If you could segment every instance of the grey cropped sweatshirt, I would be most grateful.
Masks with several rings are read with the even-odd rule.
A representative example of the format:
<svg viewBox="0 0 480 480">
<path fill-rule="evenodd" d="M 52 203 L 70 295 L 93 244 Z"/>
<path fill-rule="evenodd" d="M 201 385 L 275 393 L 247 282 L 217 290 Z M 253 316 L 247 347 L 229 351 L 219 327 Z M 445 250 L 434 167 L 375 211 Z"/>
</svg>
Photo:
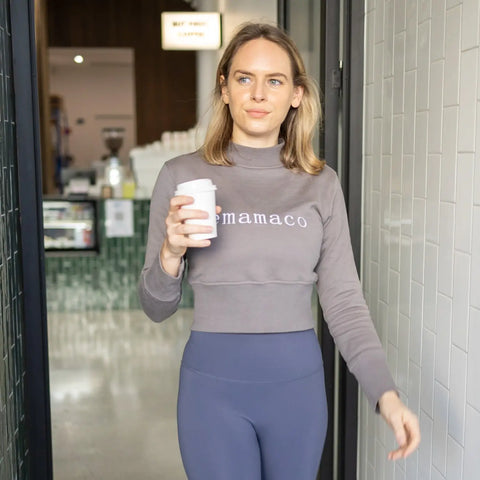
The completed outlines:
<svg viewBox="0 0 480 480">
<path fill-rule="evenodd" d="M 353 257 L 343 194 L 336 173 L 327 166 L 317 175 L 293 172 L 285 168 L 279 158 L 283 142 L 271 148 L 252 148 L 231 143 L 227 154 L 235 166 L 214 166 L 207 163 L 198 152 L 177 157 L 165 163 L 159 175 L 152 195 L 146 257 L 139 284 L 140 301 L 146 314 L 154 321 L 161 322 L 174 313 L 180 300 L 182 279 L 185 268 L 183 259 L 178 277 L 173 277 L 164 271 L 159 260 L 159 253 L 166 234 L 165 219 L 177 184 L 199 178 L 210 178 L 217 187 L 216 199 L 223 212 L 217 216 L 217 236 L 207 248 L 191 248 L 187 250 L 188 278 L 194 293 L 194 318 L 192 329 L 209 332 L 250 333 L 266 333 L 307 330 L 314 326 L 311 304 L 312 286 L 316 286 L 324 316 L 335 342 L 349 369 L 356 377 L 374 409 L 383 392 L 397 389 L 386 364 L 385 355 L 364 300 Z"/>
</svg>

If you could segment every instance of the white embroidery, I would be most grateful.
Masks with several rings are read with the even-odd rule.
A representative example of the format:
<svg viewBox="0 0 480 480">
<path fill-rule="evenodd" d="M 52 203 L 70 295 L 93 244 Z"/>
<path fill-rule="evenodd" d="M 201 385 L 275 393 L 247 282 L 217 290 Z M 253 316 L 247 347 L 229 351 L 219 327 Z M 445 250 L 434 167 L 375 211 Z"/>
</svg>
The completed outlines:
<svg viewBox="0 0 480 480">
<path fill-rule="evenodd" d="M 221 215 L 217 214 L 216 217 L 217 224 L 226 225 L 234 225 L 238 222 L 239 224 L 276 225 L 285 225 L 291 227 L 298 226 L 302 228 L 307 228 L 308 224 L 307 219 L 301 216 L 296 217 L 290 214 L 284 215 L 283 217 L 277 214 L 272 214 L 268 215 L 263 213 L 256 213 L 250 214 L 247 212 L 242 212 L 237 215 L 235 212 L 223 212 Z"/>
</svg>

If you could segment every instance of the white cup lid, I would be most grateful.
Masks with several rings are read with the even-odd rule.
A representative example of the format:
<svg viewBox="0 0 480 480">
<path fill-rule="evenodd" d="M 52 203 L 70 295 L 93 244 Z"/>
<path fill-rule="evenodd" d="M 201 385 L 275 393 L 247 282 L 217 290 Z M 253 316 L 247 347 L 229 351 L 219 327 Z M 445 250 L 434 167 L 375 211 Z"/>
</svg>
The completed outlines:
<svg viewBox="0 0 480 480">
<path fill-rule="evenodd" d="M 213 183 L 211 179 L 204 178 L 206 179 L 198 179 L 191 181 L 181 183 L 177 185 L 177 189 L 174 195 L 186 195 L 194 193 L 202 192 L 207 191 L 213 191 L 217 189 L 217 188 Z"/>
</svg>

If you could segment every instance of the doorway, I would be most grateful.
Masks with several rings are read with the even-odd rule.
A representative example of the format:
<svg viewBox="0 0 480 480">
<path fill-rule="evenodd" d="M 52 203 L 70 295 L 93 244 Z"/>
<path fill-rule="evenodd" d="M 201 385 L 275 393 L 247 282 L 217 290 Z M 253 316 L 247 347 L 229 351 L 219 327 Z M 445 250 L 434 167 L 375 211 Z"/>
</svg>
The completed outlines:
<svg viewBox="0 0 480 480">
<path fill-rule="evenodd" d="M 41 329 L 45 318 L 40 316 L 44 314 L 45 307 L 40 298 L 36 300 L 41 307 L 39 311 L 40 313 L 35 320 L 38 324 L 37 329 L 37 334 L 39 334 L 36 340 L 38 343 L 38 338 L 42 338 L 43 351 L 38 352 L 38 358 L 43 359 L 43 364 L 40 362 L 31 372 L 35 372 L 40 373 L 36 381 L 36 385 L 38 388 L 38 381 L 44 381 L 46 376 L 46 383 L 38 390 L 34 392 L 38 395 L 38 391 L 42 392 L 40 399 L 41 404 L 39 411 L 43 411 L 43 416 L 39 417 L 38 422 L 37 435 L 32 441 L 32 451 L 34 451 L 37 446 L 39 454 L 41 450 L 39 447 L 43 443 L 48 450 L 50 444 L 49 433 L 49 427 L 50 423 L 48 405 L 48 367 L 45 363 L 45 359 L 47 358 L 45 350 L 46 342 L 46 331 Z M 333 90 L 329 92 L 325 87 L 325 105 L 326 115 L 329 115 L 327 105 L 330 102 L 335 103 L 335 97 L 337 102 L 339 102 L 340 95 L 339 88 L 335 83 L 335 79 L 339 79 L 339 75 L 344 80 L 342 85 L 342 96 L 343 102 L 336 105 L 333 116 L 338 120 L 340 110 L 342 111 L 343 125 L 346 133 L 345 113 L 343 109 L 345 105 L 350 104 L 347 100 L 346 92 L 349 91 L 346 87 L 347 85 L 345 76 L 347 71 L 345 66 L 347 57 L 343 56 L 343 69 L 339 69 L 338 58 L 338 54 L 335 59 L 331 59 L 333 63 L 328 63 L 327 57 L 319 57 L 322 59 L 318 62 L 319 66 L 319 79 L 329 79 L 329 83 L 325 81 L 325 85 L 330 85 Z M 350 7 L 350 3 L 346 0 L 344 2 L 340 2 L 343 6 L 341 10 L 339 5 L 337 10 L 335 6 L 340 4 L 335 1 L 336 0 L 321 2 L 311 1 L 306 3 L 307 12 L 312 11 L 308 9 L 320 7 L 320 12 L 319 25 L 330 25 L 333 29 L 337 28 L 337 31 L 330 31 L 330 35 L 327 35 L 327 29 L 322 34 L 322 38 L 330 38 L 331 45 L 337 45 L 337 52 L 340 48 L 340 31 L 339 33 L 340 18 L 344 18 L 346 22 L 352 14 L 354 6 Z M 116 335 L 131 329 L 135 330 L 139 326 L 135 322 L 127 326 L 121 324 L 126 321 L 120 317 L 119 320 L 112 321 L 107 315 L 101 319 L 106 324 L 102 326 L 106 331 L 101 331 L 91 323 L 87 320 L 76 319 L 82 328 L 83 326 L 86 332 L 89 329 L 93 331 L 94 342 L 89 344 L 80 337 L 77 338 L 78 342 L 77 348 L 87 350 L 91 348 L 101 351 L 105 346 L 105 342 L 109 340 L 109 335 L 106 334 L 107 330 L 107 327 L 111 329 L 109 333 Z M 40 213 L 40 192 L 38 189 L 35 191 L 30 193 L 30 198 L 27 194 L 24 198 L 24 203 L 28 197 L 32 203 L 30 205 L 37 205 L 34 218 L 37 222 L 32 224 L 36 230 L 30 231 L 31 239 L 35 238 L 39 241 L 36 246 L 37 262 L 32 264 L 37 270 L 33 272 L 31 276 L 32 280 L 37 280 L 37 284 L 33 283 L 30 284 L 33 293 L 40 297 L 44 294 L 44 289 L 39 291 L 38 285 L 42 285 L 42 280 L 41 278 L 43 265 L 41 252 L 42 252 L 42 246 L 41 242 L 42 234 L 41 218 Z M 340 141 L 338 132 L 331 136 L 325 135 L 333 142 L 322 142 L 319 137 L 319 147 L 320 156 L 323 148 L 326 157 L 332 159 L 331 161 L 337 161 L 339 157 L 338 147 Z M 338 456 L 338 446 L 331 442 L 331 450 L 337 449 L 337 453 L 331 462 L 329 468 L 335 468 L 337 473 L 337 477 L 325 475 L 326 478 L 355 478 L 344 474 L 342 476 L 342 466 L 337 462 L 340 462 L 344 464 L 355 465 L 355 461 L 348 460 L 346 456 Z M 43 477 L 41 466 L 34 471 L 38 472 L 38 479 L 51 478 L 51 473 L 48 466 L 49 451 L 43 451 L 44 460 L 43 461 L 45 475 Z M 279 11 L 284 17 L 285 26 L 288 26 L 288 15 L 294 14 L 294 12 L 289 12 L 287 6 L 290 2 L 279 2 Z M 82 379 L 81 374 L 78 377 L 78 384 L 71 389 L 77 392 L 77 398 L 82 398 L 82 392 L 84 393 L 86 388 Z M 26 12 L 31 12 L 33 0 L 30 1 L 26 0 L 19 1 L 15 3 L 21 8 L 24 7 Z M 355 394 L 349 396 L 343 386 L 342 386 L 337 383 L 337 392 L 343 391 L 344 398 L 349 398 L 356 403 L 356 398 Z M 63 327 L 64 330 L 68 329 L 68 323 L 67 326 L 65 320 L 60 317 L 58 318 L 59 330 L 59 338 L 61 341 L 61 331 Z M 358 46 L 363 44 L 359 41 L 359 37 L 352 36 L 348 37 L 341 37 L 349 39 L 347 43 L 349 46 L 353 43 L 358 42 Z M 350 179 L 347 181 L 351 184 L 355 175 L 352 175 L 352 167 L 350 166 L 348 170 L 349 173 L 342 176 L 343 179 Z M 349 207 L 354 208 L 355 204 L 355 196 L 349 194 Z M 36 113 L 33 108 L 31 108 L 24 111 L 30 112 L 31 118 L 36 118 Z M 35 57 L 33 50 L 28 50 L 28 60 Z M 350 429 L 350 435 L 347 437 L 353 441 L 356 439 L 356 434 L 352 434 Z M 333 366 L 335 366 L 335 357 L 333 353 L 330 357 Z M 62 6 L 61 4 L 65 5 L 66 2 L 59 2 L 57 7 L 61 10 Z M 92 370 L 96 371 L 96 365 L 94 361 L 92 364 Z M 33 180 L 33 184 L 38 185 L 38 179 L 40 175 L 38 175 L 37 180 Z M 45 428 L 45 433 L 42 437 L 40 430 Z M 345 134 L 342 138 L 351 138 L 351 136 Z M 324 354 L 330 347 L 324 346 Z M 329 122 L 328 125 L 334 126 L 336 122 Z M 38 149 L 38 134 L 37 132 L 36 145 Z M 126 378 L 122 379 L 118 378 L 119 383 L 123 382 Z M 95 8 L 99 5 L 97 1 L 92 8 Z M 345 155 L 345 148 L 343 148 L 341 155 Z M 121 253 L 122 245 L 117 245 Z M 105 416 L 103 420 L 108 421 L 108 416 Z M 353 452 L 354 448 L 349 448 L 349 452 Z M 359 153 L 361 152 L 361 148 L 355 150 Z M 332 155 L 330 148 L 336 153 Z M 341 431 L 345 433 L 348 430 L 342 429 Z M 327 49 L 325 50 L 335 52 L 335 50 Z M 344 32 L 350 31 L 347 27 Z M 60 349 L 62 344 L 60 340 L 59 347 Z M 39 155 L 38 152 L 36 158 L 39 159 Z M 349 421 L 345 423 L 351 424 L 353 423 Z M 34 14 L 32 13 L 30 19 L 31 20 Z M 359 181 L 361 176 L 356 177 Z M 30 243 L 29 247 L 31 250 L 32 246 Z M 327 125 L 326 125 L 325 132 L 327 132 Z M 32 86 L 32 91 L 36 90 Z M 122 354 L 121 350 L 119 350 L 119 354 Z M 344 381 L 340 383 L 344 386 Z M 29 31 L 28 28 L 23 31 Z M 35 92 L 32 97 L 35 98 Z M 40 165 L 37 161 L 37 167 Z M 31 144 L 35 144 L 33 140 Z M 60 394 L 58 398 L 62 398 Z M 122 330 L 123 327 L 127 330 Z M 40 461 L 40 454 L 39 456 L 39 463 Z M 127 9 L 128 12 L 132 11 Z M 350 411 L 347 407 L 347 411 Z M 356 423 L 354 422 L 356 429 Z"/>
<path fill-rule="evenodd" d="M 316 138 L 317 152 L 338 173 L 346 201 L 353 250 L 358 271 L 360 271 L 362 180 L 363 43 L 363 3 L 350 0 L 303 0 L 293 3 L 286 0 L 279 0 L 280 21 L 297 43 L 307 63 L 307 68 L 320 87 L 323 115 L 323 120 Z M 317 331 L 324 358 L 325 380 L 329 410 L 329 422 L 327 436 L 318 477 L 336 480 L 356 480 L 358 384 L 337 351 L 319 307 Z"/>
</svg>

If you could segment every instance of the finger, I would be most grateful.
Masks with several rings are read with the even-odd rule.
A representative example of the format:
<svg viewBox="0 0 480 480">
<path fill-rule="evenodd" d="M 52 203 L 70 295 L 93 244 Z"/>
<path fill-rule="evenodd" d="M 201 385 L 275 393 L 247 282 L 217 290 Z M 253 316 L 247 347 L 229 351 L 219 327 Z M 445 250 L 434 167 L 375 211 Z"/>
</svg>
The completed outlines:
<svg viewBox="0 0 480 480">
<path fill-rule="evenodd" d="M 394 432 L 395 437 L 398 444 L 401 447 L 405 445 L 407 441 L 407 433 L 405 429 L 404 424 L 401 418 L 396 417 L 391 419 L 391 426 Z"/>
<path fill-rule="evenodd" d="M 182 208 L 177 211 L 177 213 L 182 220 L 199 218 L 197 219 L 205 219 L 209 218 L 209 215 L 207 211 L 189 208 Z"/>
<path fill-rule="evenodd" d="M 179 224 L 191 219 L 208 219 L 208 213 L 202 210 L 190 209 L 185 208 L 181 208 L 175 211 L 171 211 L 167 219 L 167 224 L 169 220 L 173 224 Z"/>
<path fill-rule="evenodd" d="M 185 238 L 188 238 L 187 243 L 187 247 L 190 248 L 204 248 L 210 246 L 211 242 L 211 241 L 207 239 L 205 240 L 194 240 L 187 237 Z"/>
<path fill-rule="evenodd" d="M 187 235 L 201 233 L 210 233 L 214 230 L 212 226 L 205 225 L 201 225 L 186 223 L 182 223 L 175 229 L 176 233 L 180 235 Z"/>
<path fill-rule="evenodd" d="M 169 250 L 173 252 L 185 252 L 186 249 L 191 248 L 203 248 L 207 247 L 211 245 L 211 241 L 209 239 L 195 240 L 187 236 L 181 235 L 177 235 L 174 240 L 168 240 Z"/>
<path fill-rule="evenodd" d="M 418 446 L 420 442 L 420 432 L 417 419 L 414 417 L 411 419 L 407 420 L 405 426 L 407 433 L 407 439 L 405 444 L 401 446 L 396 450 L 390 452 L 388 456 L 389 460 L 396 460 L 400 458 L 405 458 L 415 451 Z"/>
<path fill-rule="evenodd" d="M 411 417 L 413 418 L 408 419 L 405 426 L 408 433 L 408 441 L 406 446 L 404 450 L 404 457 L 408 456 L 419 446 L 421 438 L 419 425 L 416 417 Z"/>
<path fill-rule="evenodd" d="M 403 448 L 398 448 L 398 449 L 391 451 L 388 455 L 388 459 L 394 461 L 399 459 L 403 457 Z"/>
<path fill-rule="evenodd" d="M 190 196 L 184 195 L 178 195 L 180 196 L 175 196 L 171 198 L 170 202 L 170 206 L 174 209 L 181 207 L 182 205 L 186 205 L 191 204 L 194 202 L 194 198 Z"/>
<path fill-rule="evenodd" d="M 216 212 L 217 214 L 221 213 L 222 209 L 222 207 L 220 206 L 216 206 Z"/>
</svg>

